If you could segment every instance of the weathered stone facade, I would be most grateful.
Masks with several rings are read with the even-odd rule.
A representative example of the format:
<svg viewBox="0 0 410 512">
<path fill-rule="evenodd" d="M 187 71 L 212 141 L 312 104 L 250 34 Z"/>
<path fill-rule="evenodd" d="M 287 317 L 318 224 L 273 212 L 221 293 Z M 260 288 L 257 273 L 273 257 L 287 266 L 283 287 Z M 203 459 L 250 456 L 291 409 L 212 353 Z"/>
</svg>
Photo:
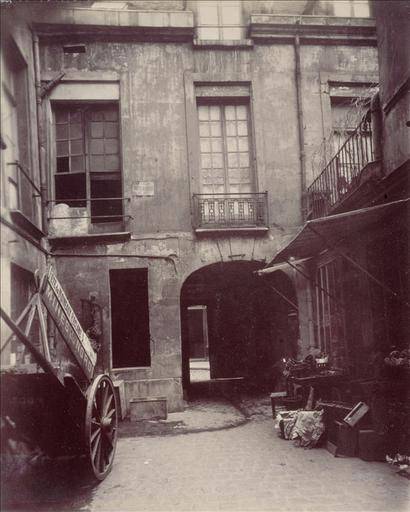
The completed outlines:
<svg viewBox="0 0 410 512">
<path fill-rule="evenodd" d="M 40 177 L 38 151 L 38 137 L 36 107 L 34 65 L 32 34 L 24 18 L 16 16 L 11 25 L 9 15 L 12 6 L 2 6 L 2 42 L 1 49 L 2 85 L 1 98 L 2 102 L 1 151 L 1 231 L 0 239 L 1 247 L 1 306 L 9 314 L 18 316 L 29 297 L 29 288 L 33 286 L 33 276 L 36 269 L 44 270 L 47 252 L 41 242 L 44 227 L 42 223 L 42 203 L 40 199 Z M 10 353 L 16 354 L 14 344 L 9 344 L 2 350 L 1 365 L 10 365 Z M 11 332 L 2 324 L 1 338 L 3 344 Z"/>
<path fill-rule="evenodd" d="M 31 9 L 32 25 L 40 40 L 41 76 L 43 85 L 64 73 L 42 101 L 49 199 L 55 200 L 56 157 L 53 112 L 57 106 L 75 102 L 93 104 L 113 103 L 119 106 L 121 176 L 126 218 L 122 224 L 95 228 L 83 209 L 48 203 L 51 259 L 55 264 L 59 278 L 75 310 L 80 314 L 83 300 L 88 300 L 91 293 L 102 310 L 102 328 L 100 365 L 116 377 L 126 380 L 127 399 L 149 396 L 166 396 L 170 412 L 183 406 L 183 363 L 181 343 L 181 291 L 185 282 L 194 272 L 217 263 L 253 262 L 257 270 L 292 237 L 304 220 L 303 201 L 306 187 L 319 172 L 311 163 L 322 142 L 332 130 L 332 87 L 366 86 L 379 81 L 374 21 L 367 18 L 349 19 L 302 15 L 305 2 L 292 2 L 292 11 L 277 11 L 280 2 L 245 2 L 246 39 L 230 41 L 208 41 L 195 39 L 197 2 L 134 2 L 134 10 L 110 11 L 70 8 Z M 192 196 L 200 192 L 198 125 L 198 97 L 213 105 L 209 92 L 198 91 L 201 86 L 213 87 L 218 101 L 239 97 L 249 105 L 251 153 L 255 192 L 267 192 L 268 219 L 263 228 L 211 230 L 201 234 L 192 227 L 195 214 Z M 149 367 L 114 368 L 112 360 L 110 282 L 109 271 L 117 269 L 148 269 L 148 291 L 151 363 Z M 302 277 L 290 269 L 285 271 L 295 288 L 300 317 L 299 350 L 302 355 L 308 352 L 313 334 L 310 318 L 311 297 Z M 282 298 L 273 299 L 266 307 L 274 313 Z"/>
</svg>

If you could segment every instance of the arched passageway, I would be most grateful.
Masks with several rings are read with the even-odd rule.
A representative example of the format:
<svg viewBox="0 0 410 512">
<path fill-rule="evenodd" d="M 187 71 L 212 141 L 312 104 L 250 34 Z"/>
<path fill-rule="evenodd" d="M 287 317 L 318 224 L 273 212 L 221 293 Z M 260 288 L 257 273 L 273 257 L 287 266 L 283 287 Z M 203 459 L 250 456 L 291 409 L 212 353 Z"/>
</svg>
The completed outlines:
<svg viewBox="0 0 410 512">
<path fill-rule="evenodd" d="M 206 368 L 208 360 L 210 371 L 209 376 L 210 380 L 242 378 L 246 385 L 255 389 L 273 389 L 279 373 L 278 361 L 287 356 L 295 356 L 298 336 L 298 323 L 297 312 L 288 302 L 296 303 L 295 291 L 291 280 L 285 273 L 278 271 L 261 278 L 254 272 L 262 267 L 260 263 L 239 261 L 213 264 L 196 271 L 187 278 L 181 290 L 181 313 L 183 373 L 183 386 L 188 395 L 196 385 L 190 371 L 200 360 L 199 368 Z M 286 297 L 288 301 L 282 298 L 280 294 Z"/>
</svg>

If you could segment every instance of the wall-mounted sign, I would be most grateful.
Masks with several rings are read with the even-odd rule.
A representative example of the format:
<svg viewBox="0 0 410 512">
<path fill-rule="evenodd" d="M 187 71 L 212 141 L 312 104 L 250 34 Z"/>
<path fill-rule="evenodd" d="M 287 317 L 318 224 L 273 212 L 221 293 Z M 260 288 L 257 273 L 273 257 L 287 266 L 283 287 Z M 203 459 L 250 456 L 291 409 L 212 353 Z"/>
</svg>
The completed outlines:
<svg viewBox="0 0 410 512">
<path fill-rule="evenodd" d="M 134 193 L 136 196 L 145 197 L 153 197 L 155 194 L 155 189 L 154 182 L 152 181 L 139 181 L 134 187 Z"/>
</svg>

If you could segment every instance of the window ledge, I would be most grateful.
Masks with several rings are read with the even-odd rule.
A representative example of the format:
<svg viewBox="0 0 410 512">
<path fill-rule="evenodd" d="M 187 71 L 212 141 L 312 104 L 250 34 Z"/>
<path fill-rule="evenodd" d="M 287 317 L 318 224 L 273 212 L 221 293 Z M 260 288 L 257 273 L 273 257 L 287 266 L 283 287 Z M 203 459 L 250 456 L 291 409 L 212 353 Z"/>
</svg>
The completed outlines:
<svg viewBox="0 0 410 512">
<path fill-rule="evenodd" d="M 239 232 L 242 233 L 265 233 L 269 231 L 269 227 L 226 227 L 222 228 L 216 227 L 211 227 L 207 228 L 196 228 L 195 231 L 196 234 L 220 233 L 224 233 L 228 232 L 235 233 Z"/>
<path fill-rule="evenodd" d="M 58 9 L 48 9 L 45 17 L 43 8 L 33 9 L 32 22 L 37 31 L 43 34 L 61 34 L 64 29 L 70 33 L 105 34 L 128 34 L 134 37 L 137 36 L 141 39 L 151 41 L 153 37 L 159 40 L 182 41 L 192 41 L 194 29 L 194 19 L 192 11 L 158 11 L 114 10 L 84 8 L 76 6 Z"/>
<path fill-rule="evenodd" d="M 193 44 L 194 48 L 219 48 L 217 47 L 224 48 L 242 48 L 244 47 L 253 48 L 254 44 L 252 39 L 225 40 L 216 40 L 194 39 Z"/>
<path fill-rule="evenodd" d="M 150 371 L 152 370 L 151 366 L 136 366 L 134 367 L 125 367 L 117 368 L 113 367 L 111 371 L 113 373 L 125 373 L 131 371 Z"/>
<path fill-rule="evenodd" d="M 19 210 L 10 210 L 9 213 L 12 221 L 16 225 L 32 236 L 35 240 L 40 241 L 44 236 L 45 238 L 45 233 L 34 224 L 31 219 L 28 218 L 24 213 Z"/>
<path fill-rule="evenodd" d="M 314 44 L 316 43 L 323 44 L 327 42 L 337 44 L 348 41 L 350 45 L 359 42 L 363 44 L 376 45 L 376 32 L 374 19 L 368 18 L 351 18 L 328 16 L 302 15 L 283 15 L 261 14 L 251 14 L 249 28 L 251 38 L 257 43 L 282 42 L 290 42 L 294 40 L 295 35 L 299 35 L 302 42 Z"/>
<path fill-rule="evenodd" d="M 120 243 L 128 241 L 131 239 L 131 232 L 116 232 L 114 233 L 104 233 L 92 234 L 69 236 L 53 237 L 49 237 L 48 240 L 52 247 L 61 246 L 88 245 L 110 243 Z"/>
</svg>

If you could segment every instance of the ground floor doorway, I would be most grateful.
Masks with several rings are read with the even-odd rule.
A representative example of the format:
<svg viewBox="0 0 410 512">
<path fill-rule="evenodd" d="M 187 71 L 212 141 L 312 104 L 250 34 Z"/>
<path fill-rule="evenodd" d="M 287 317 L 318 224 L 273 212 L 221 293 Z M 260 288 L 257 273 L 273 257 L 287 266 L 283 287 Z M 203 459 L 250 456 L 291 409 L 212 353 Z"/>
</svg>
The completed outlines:
<svg viewBox="0 0 410 512">
<path fill-rule="evenodd" d="M 279 364 L 283 357 L 295 356 L 298 336 L 298 327 L 297 311 L 288 304 L 297 302 L 293 283 L 285 273 L 278 271 L 267 277 L 260 278 L 255 272 L 263 266 L 259 262 L 241 262 L 218 263 L 200 269 L 189 276 L 183 285 L 181 292 L 181 324 L 183 376 L 184 391 L 188 394 L 199 382 L 210 381 L 213 385 L 231 380 L 237 384 L 241 380 L 244 385 L 255 388 L 273 388 L 281 370 Z"/>
<path fill-rule="evenodd" d="M 110 281 L 112 340 L 112 368 L 150 367 L 150 341 L 148 295 L 148 268 L 136 269 L 113 269 L 109 271 Z"/>
</svg>

